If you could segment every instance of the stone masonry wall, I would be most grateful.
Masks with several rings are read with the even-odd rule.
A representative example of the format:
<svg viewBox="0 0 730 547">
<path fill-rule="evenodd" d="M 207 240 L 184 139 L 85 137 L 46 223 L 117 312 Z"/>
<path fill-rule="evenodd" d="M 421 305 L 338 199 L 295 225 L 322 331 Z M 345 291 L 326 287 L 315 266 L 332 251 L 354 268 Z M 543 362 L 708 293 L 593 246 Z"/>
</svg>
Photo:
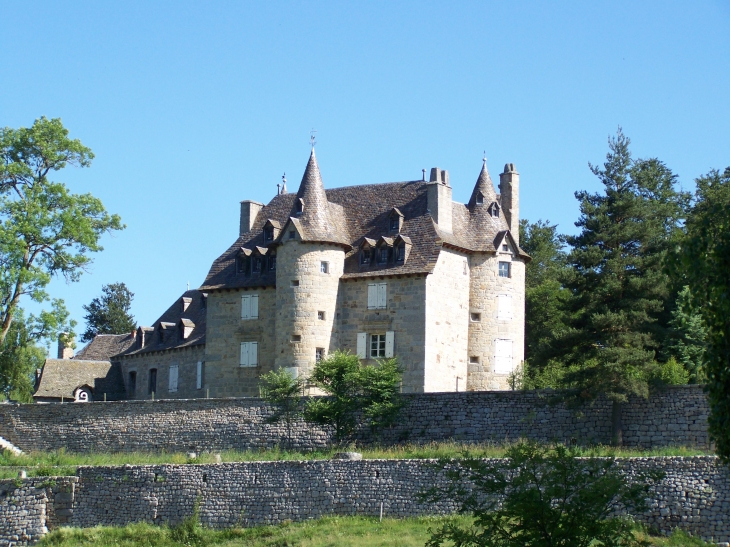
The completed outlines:
<svg viewBox="0 0 730 547">
<path fill-rule="evenodd" d="M 122 373 L 126 392 L 130 398 L 138 400 L 151 399 L 152 396 L 149 389 L 149 376 L 151 368 L 157 370 L 157 384 L 155 394 L 155 399 L 184 399 L 198 397 L 205 397 L 205 385 L 200 390 L 196 389 L 197 369 L 197 363 L 205 361 L 205 346 L 199 345 L 170 351 L 146 353 L 123 358 L 121 362 Z M 170 365 L 178 365 L 178 391 L 169 392 L 169 375 Z M 130 375 L 132 371 L 136 372 L 136 387 L 133 394 L 131 390 Z"/>
<path fill-rule="evenodd" d="M 25 451 L 65 449 L 70 452 L 99 451 L 202 451 L 269 448 L 286 442 L 286 431 L 284 425 L 268 425 L 263 422 L 271 410 L 261 399 L 241 399 L 177 400 L 97 402 L 82 404 L 0 404 L 0 435 Z M 502 442 L 524 437 L 542 441 L 609 444 L 610 440 L 611 403 L 603 399 L 574 411 L 561 405 L 550 405 L 544 392 L 462 392 L 434 394 L 405 394 L 406 406 L 396 426 L 383 432 L 378 442 L 386 443 L 442 441 L 452 439 L 468 442 Z M 635 398 L 623 406 L 624 441 L 626 445 L 644 448 L 677 445 L 709 447 L 707 428 L 708 404 L 701 386 L 677 386 L 653 393 L 649 400 Z M 304 450 L 324 447 L 329 439 L 327 431 L 299 422 L 293 429 L 293 445 Z M 372 441 L 364 430 L 361 441 Z"/>
<path fill-rule="evenodd" d="M 417 496 L 428 488 L 445 484 L 443 472 L 433 466 L 434 460 L 380 460 L 336 461 L 260 462 L 201 465 L 170 465 L 79 468 L 69 524 L 74 526 L 119 525 L 140 521 L 174 525 L 193 513 L 197 503 L 202 524 L 215 528 L 277 524 L 287 520 L 299 521 L 329 515 L 353 515 L 378 516 L 382 504 L 384 516 L 397 518 L 453 513 L 458 506 L 448 498 L 437 503 L 422 502 Z M 652 469 L 662 469 L 666 477 L 652 490 L 649 510 L 634 517 L 665 534 L 678 527 L 696 536 L 719 542 L 730 542 L 730 472 L 713 457 L 685 458 L 634 458 L 618 460 L 617 464 L 628 477 Z M 26 479 L 20 488 L 2 484 L 17 505 L 0 502 L 0 538 L 22 535 L 34 539 L 45 531 L 42 513 L 48 505 L 48 494 Z"/>
</svg>

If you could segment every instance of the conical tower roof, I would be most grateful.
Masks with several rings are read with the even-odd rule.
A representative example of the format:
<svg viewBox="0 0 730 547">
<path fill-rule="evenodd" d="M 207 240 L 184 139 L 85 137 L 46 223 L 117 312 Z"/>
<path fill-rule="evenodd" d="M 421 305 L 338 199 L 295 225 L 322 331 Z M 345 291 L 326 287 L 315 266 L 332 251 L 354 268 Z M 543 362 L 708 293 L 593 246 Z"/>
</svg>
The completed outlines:
<svg viewBox="0 0 730 547">
<path fill-rule="evenodd" d="M 482 168 L 468 204 L 469 209 L 476 205 L 478 194 L 481 193 L 483 197 L 483 202 L 486 206 L 497 200 L 497 198 L 493 183 L 488 171 L 486 163 L 486 159 L 484 159 Z"/>
</svg>

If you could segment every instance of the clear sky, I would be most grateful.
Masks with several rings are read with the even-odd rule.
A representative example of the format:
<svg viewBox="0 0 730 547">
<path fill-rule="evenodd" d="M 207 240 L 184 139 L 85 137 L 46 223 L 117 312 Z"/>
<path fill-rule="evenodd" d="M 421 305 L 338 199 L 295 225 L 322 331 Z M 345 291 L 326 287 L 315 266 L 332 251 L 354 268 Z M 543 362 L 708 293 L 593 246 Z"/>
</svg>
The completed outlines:
<svg viewBox="0 0 730 547">
<path fill-rule="evenodd" d="M 574 232 L 578 211 L 574 191 L 599 188 L 587 165 L 604 161 L 608 137 L 622 125 L 636 157 L 658 157 L 677 173 L 684 188 L 692 188 L 695 176 L 730 165 L 730 4 L 727 0 L 571 2 L 375 2 L 248 2 L 198 1 L 50 2 L 5 0 L 0 7 L 0 126 L 30 126 L 38 116 L 60 117 L 67 128 L 97 155 L 90 169 L 68 169 L 55 175 L 75 192 L 92 192 L 127 223 L 127 230 L 104 238 L 104 248 L 79 283 L 52 282 L 51 295 L 63 298 L 83 332 L 83 306 L 100 294 L 102 285 L 122 280 L 136 294 L 132 310 L 139 324 L 149 325 L 187 288 L 202 284 L 211 262 L 238 237 L 239 200 L 270 201 L 285 171 L 290 191 L 296 191 L 309 155 L 309 131 L 317 129 L 317 155 L 326 187 L 420 179 L 422 168 L 448 168 L 455 201 L 466 201 L 479 173 L 484 150 L 494 181 L 506 162 L 514 163 L 521 174 L 521 216 L 530 220 L 549 219 L 563 232 Z"/>
</svg>

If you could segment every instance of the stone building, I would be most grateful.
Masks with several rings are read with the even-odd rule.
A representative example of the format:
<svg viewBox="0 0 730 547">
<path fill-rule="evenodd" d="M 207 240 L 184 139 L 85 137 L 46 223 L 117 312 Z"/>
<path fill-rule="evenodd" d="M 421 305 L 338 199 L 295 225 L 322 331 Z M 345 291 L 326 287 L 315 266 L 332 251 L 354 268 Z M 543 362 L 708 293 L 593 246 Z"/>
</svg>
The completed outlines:
<svg viewBox="0 0 730 547">
<path fill-rule="evenodd" d="M 257 396 L 259 375 L 281 367 L 306 378 L 317 361 L 338 348 L 356 353 L 365 364 L 375 364 L 377 359 L 396 356 L 404 369 L 403 392 L 430 392 L 508 389 L 508 378 L 522 362 L 524 347 L 524 274 L 529 257 L 519 246 L 519 176 L 513 164 L 505 164 L 497 195 L 485 161 L 467 204 L 453 202 L 448 171 L 435 168 L 422 180 L 325 189 L 313 149 L 297 192 L 288 194 L 286 186 L 267 204 L 242 200 L 238 238 L 213 264 L 201 288 L 185 292 L 151 327 L 139 327 L 129 348 L 107 358 L 119 364 L 129 398 L 157 398 Z"/>
</svg>

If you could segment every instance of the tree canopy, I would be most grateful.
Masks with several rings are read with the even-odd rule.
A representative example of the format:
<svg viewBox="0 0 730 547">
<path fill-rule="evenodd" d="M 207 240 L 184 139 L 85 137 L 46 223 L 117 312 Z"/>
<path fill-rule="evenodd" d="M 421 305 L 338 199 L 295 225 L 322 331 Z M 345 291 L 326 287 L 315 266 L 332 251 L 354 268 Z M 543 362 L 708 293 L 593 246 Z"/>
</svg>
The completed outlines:
<svg viewBox="0 0 730 547">
<path fill-rule="evenodd" d="M 87 313 L 84 318 L 87 323 L 87 328 L 80 341 L 88 341 L 98 334 L 122 334 L 132 332 L 136 327 L 136 322 L 130 312 L 131 303 L 134 295 L 123 282 L 106 285 L 102 287 L 102 297 L 94 298 L 89 305 L 84 305 L 83 308 Z"/>
</svg>

